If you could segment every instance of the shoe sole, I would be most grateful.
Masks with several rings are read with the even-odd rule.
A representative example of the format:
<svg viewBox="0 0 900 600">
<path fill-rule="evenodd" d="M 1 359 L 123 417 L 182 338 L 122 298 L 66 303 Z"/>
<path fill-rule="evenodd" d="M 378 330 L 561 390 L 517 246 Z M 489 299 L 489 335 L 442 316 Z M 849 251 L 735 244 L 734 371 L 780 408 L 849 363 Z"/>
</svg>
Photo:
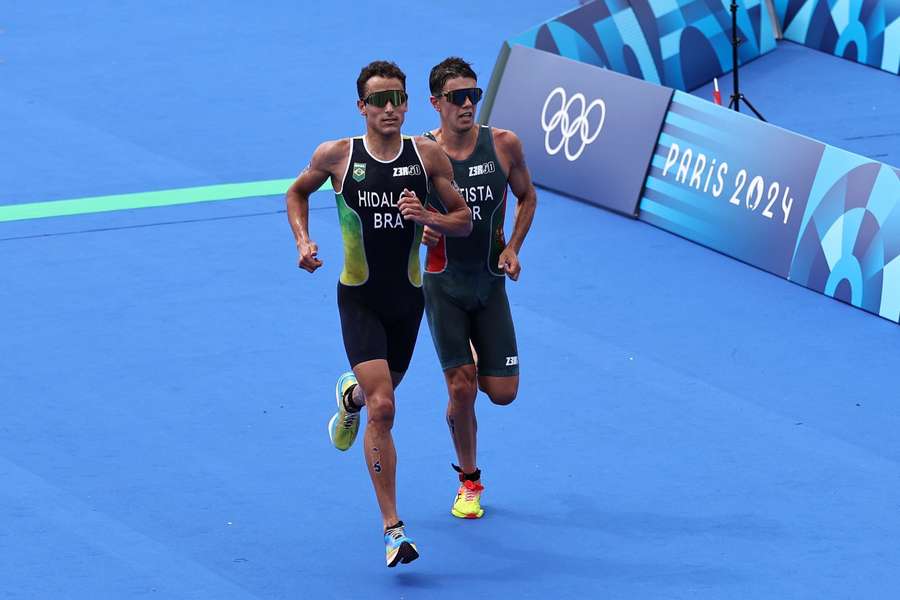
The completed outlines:
<svg viewBox="0 0 900 600">
<path fill-rule="evenodd" d="M 482 517 L 485 511 L 482 509 L 477 513 L 464 513 L 454 510 L 456 509 L 451 509 L 451 514 L 457 518 L 468 519 L 477 519 Z"/>
<path fill-rule="evenodd" d="M 408 542 L 402 542 L 396 554 L 391 562 L 386 565 L 390 568 L 394 568 L 398 563 L 407 564 L 417 559 L 419 555 L 416 548 Z"/>
<path fill-rule="evenodd" d="M 327 428 L 328 432 L 329 438 L 333 446 L 340 451 L 347 451 L 350 447 L 349 445 L 347 448 L 341 448 L 335 444 L 335 441 L 332 435 L 333 426 L 339 415 L 339 413 L 335 413 L 329 421 Z"/>
<path fill-rule="evenodd" d="M 340 451 L 348 451 L 352 444 L 346 448 L 341 448 L 336 445 L 332 434 L 333 426 L 339 415 L 342 408 L 343 408 L 342 403 L 343 400 L 341 392 L 341 384 L 344 379 L 344 374 L 338 380 L 336 384 L 335 391 L 336 402 L 338 410 L 338 412 L 330 419 L 327 427 L 329 438 L 333 446 Z"/>
</svg>

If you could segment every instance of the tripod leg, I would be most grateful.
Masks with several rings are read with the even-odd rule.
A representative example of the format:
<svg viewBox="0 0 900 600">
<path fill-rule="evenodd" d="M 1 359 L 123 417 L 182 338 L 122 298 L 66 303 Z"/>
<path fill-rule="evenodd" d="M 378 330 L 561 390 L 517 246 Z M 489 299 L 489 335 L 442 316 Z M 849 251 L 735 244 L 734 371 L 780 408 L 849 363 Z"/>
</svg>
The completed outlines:
<svg viewBox="0 0 900 600">
<path fill-rule="evenodd" d="M 741 98 L 744 102 L 753 112 L 759 119 L 765 122 L 767 122 L 766 120 L 745 97 L 741 93 Z"/>
<path fill-rule="evenodd" d="M 739 103 L 738 97 L 736 94 L 732 94 L 729 102 L 728 107 L 730 110 L 733 106 L 735 110 L 739 112 L 740 111 L 738 101 Z"/>
</svg>

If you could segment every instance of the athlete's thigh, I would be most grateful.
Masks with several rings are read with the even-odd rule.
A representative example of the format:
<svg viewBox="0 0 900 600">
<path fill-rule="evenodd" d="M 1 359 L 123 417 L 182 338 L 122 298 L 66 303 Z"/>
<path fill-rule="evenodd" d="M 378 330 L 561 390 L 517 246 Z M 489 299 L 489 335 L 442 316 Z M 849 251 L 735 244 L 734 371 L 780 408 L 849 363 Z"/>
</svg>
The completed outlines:
<svg viewBox="0 0 900 600">
<path fill-rule="evenodd" d="M 393 318 L 386 324 L 387 336 L 386 340 L 387 350 L 387 361 L 391 371 L 395 373 L 405 373 L 411 360 L 418 335 L 424 308 L 424 299 L 420 289 L 416 288 L 414 290 L 403 294 L 395 299 Z"/>
<path fill-rule="evenodd" d="M 387 361 L 387 333 L 383 321 L 366 300 L 364 293 L 361 289 L 338 284 L 338 303 L 344 347 L 351 367 L 363 362 L 379 359 Z"/>
<path fill-rule="evenodd" d="M 424 278 L 425 306 L 429 329 L 441 366 L 444 370 L 468 364 L 474 364 L 470 343 L 471 324 L 469 314 L 456 302 L 447 289 L 447 284 L 442 275 L 430 275 L 426 274 Z"/>
<path fill-rule="evenodd" d="M 491 285 L 491 290 L 483 307 L 472 314 L 471 340 L 478 357 L 478 376 L 507 377 L 518 375 L 519 371 L 517 344 L 513 322 L 505 287 L 505 280 L 498 277 Z"/>
</svg>

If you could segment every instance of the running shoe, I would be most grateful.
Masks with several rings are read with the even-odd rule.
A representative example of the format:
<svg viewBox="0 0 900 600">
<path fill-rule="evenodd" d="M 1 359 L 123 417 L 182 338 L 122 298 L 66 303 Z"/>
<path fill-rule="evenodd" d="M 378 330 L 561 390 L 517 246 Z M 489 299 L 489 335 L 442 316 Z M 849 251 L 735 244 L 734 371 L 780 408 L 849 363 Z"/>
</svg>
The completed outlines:
<svg viewBox="0 0 900 600">
<path fill-rule="evenodd" d="M 386 563 L 389 568 L 393 568 L 399 563 L 407 564 L 417 559 L 419 555 L 414 541 L 405 534 L 403 521 L 399 521 L 396 525 L 386 530 L 384 536 L 386 551 Z"/>
<path fill-rule="evenodd" d="M 346 372 L 341 375 L 337 381 L 335 392 L 338 409 L 337 413 L 330 420 L 328 426 L 329 436 L 333 445 L 339 450 L 345 451 L 351 447 L 355 440 L 360 426 L 360 410 L 353 412 L 346 410 L 343 399 L 346 391 L 358 381 L 352 372 Z"/>
<path fill-rule="evenodd" d="M 482 518 L 484 511 L 480 504 L 480 499 L 484 486 L 479 482 L 467 480 L 461 481 L 451 510 L 451 514 L 459 518 L 473 519 Z"/>
</svg>

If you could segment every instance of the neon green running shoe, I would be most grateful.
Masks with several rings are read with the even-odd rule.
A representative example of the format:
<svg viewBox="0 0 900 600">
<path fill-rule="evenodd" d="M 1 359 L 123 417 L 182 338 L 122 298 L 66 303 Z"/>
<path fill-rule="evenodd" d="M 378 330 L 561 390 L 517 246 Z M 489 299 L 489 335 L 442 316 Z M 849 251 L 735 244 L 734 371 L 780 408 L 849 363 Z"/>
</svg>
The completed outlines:
<svg viewBox="0 0 900 600">
<path fill-rule="evenodd" d="M 484 511 L 479 502 L 484 486 L 479 482 L 465 480 L 460 483 L 454 503 L 451 510 L 452 515 L 459 518 L 472 519 L 482 518 Z"/>
<path fill-rule="evenodd" d="M 358 382 L 353 372 L 346 372 L 341 375 L 337 381 L 335 393 L 338 409 L 337 413 L 330 420 L 328 426 L 329 436 L 333 445 L 339 450 L 344 451 L 348 450 L 355 441 L 360 425 L 360 411 L 350 412 L 345 409 L 343 399 L 346 390 Z"/>
<path fill-rule="evenodd" d="M 419 557 L 416 545 L 412 539 L 405 534 L 403 521 L 399 521 L 398 524 L 386 530 L 384 536 L 386 551 L 386 563 L 389 568 L 393 568 L 399 563 L 406 564 L 415 560 Z"/>
</svg>

